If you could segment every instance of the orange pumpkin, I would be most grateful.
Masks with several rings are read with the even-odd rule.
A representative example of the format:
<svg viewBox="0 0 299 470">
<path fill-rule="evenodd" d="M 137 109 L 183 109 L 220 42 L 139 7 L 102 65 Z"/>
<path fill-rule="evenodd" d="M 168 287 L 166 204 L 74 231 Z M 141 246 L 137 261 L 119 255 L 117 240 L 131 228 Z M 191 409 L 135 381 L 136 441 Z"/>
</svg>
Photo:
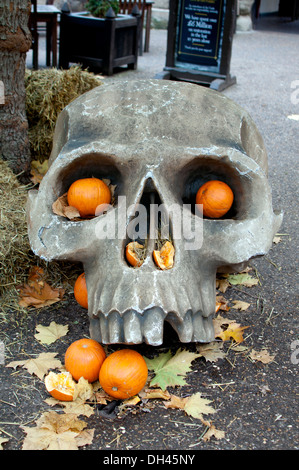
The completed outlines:
<svg viewBox="0 0 299 470">
<path fill-rule="evenodd" d="M 106 357 L 103 347 L 96 341 L 91 339 L 83 338 L 72 343 L 68 348 L 65 355 L 65 369 L 70 372 L 73 378 L 77 381 L 82 377 L 83 377 L 91 383 L 98 380 L 100 369 Z"/>
<path fill-rule="evenodd" d="M 88 309 L 88 297 L 86 281 L 85 277 L 85 273 L 82 273 L 77 279 L 74 285 L 74 295 L 77 302 L 83 307 L 87 309 Z"/>
<path fill-rule="evenodd" d="M 73 379 L 70 373 L 68 372 L 55 373 L 51 371 L 45 378 L 45 385 L 47 390 L 50 394 L 52 396 L 56 399 L 62 401 L 73 401 L 73 398 L 76 384 Z"/>
<path fill-rule="evenodd" d="M 148 375 L 148 369 L 145 361 L 141 354 L 134 350 L 128 349 L 123 349 L 114 352 L 106 358 L 101 368 L 99 376 L 100 385 L 107 394 L 117 399 L 127 399 L 135 395 L 140 392 L 146 383 Z"/>
<path fill-rule="evenodd" d="M 211 218 L 219 218 L 226 214 L 232 206 L 234 198 L 233 192 L 229 186 L 222 181 L 215 180 L 211 180 L 202 185 L 199 189 L 196 195 L 196 204 L 203 204 L 202 211 L 204 216 Z"/>
<path fill-rule="evenodd" d="M 173 267 L 174 259 L 174 248 L 171 242 L 167 241 L 166 241 L 160 250 L 154 250 L 153 253 L 153 257 L 156 264 L 159 268 L 163 270 L 170 269 Z"/>
<path fill-rule="evenodd" d="M 127 261 L 128 261 L 131 266 L 135 267 L 139 267 L 143 264 L 143 260 L 141 254 L 142 254 L 142 250 L 144 250 L 144 246 L 140 244 L 137 242 L 131 242 L 127 244 L 125 252 Z"/>
<path fill-rule="evenodd" d="M 97 178 L 84 178 L 76 181 L 71 185 L 67 193 L 67 198 L 69 206 L 74 206 L 79 212 L 81 217 L 85 217 L 98 215 L 104 211 L 111 201 L 111 193 L 109 187 L 101 180 Z M 103 205 L 99 211 L 98 206 Z"/>
</svg>

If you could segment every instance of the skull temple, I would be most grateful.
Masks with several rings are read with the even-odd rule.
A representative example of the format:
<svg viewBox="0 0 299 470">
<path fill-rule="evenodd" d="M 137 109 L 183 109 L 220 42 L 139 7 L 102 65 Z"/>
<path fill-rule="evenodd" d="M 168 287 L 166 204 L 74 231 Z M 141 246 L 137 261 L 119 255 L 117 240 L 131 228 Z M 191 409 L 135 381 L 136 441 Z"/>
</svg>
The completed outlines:
<svg viewBox="0 0 299 470">
<path fill-rule="evenodd" d="M 103 343 L 120 343 L 135 344 L 143 342 L 154 345 L 163 343 L 163 325 L 166 320 L 173 326 L 181 342 L 209 342 L 214 339 L 213 316 L 215 309 L 215 287 L 217 270 L 222 269 L 237 271 L 245 266 L 249 259 L 264 254 L 270 249 L 273 237 L 281 223 L 282 215 L 273 213 L 271 193 L 267 178 L 267 155 L 261 136 L 249 115 L 231 100 L 215 91 L 189 83 L 154 80 L 139 80 L 103 85 L 81 96 L 66 107 L 58 117 L 49 168 L 38 190 L 30 190 L 27 207 L 29 240 L 33 251 L 43 259 L 69 260 L 83 263 L 88 291 L 88 311 L 91 337 Z M 175 221 L 169 213 L 169 225 L 175 250 L 174 263 L 171 269 L 161 271 L 153 261 L 154 240 L 148 237 L 144 262 L 139 268 L 133 268 L 126 261 L 125 248 L 130 239 L 127 228 L 136 215 L 138 203 L 148 207 L 150 202 L 167 207 L 176 207 L 181 219 L 181 227 L 190 222 L 193 234 L 202 233 L 201 244 L 193 249 L 186 249 L 186 237 L 173 230 Z M 88 220 L 68 220 L 53 213 L 52 205 L 59 195 L 63 195 L 77 178 L 93 177 L 109 179 L 115 187 L 113 207 L 99 216 Z M 221 219 L 201 219 L 194 209 L 195 193 L 203 183 L 213 178 L 226 182 L 234 192 L 234 202 L 230 211 Z M 149 232 L 152 221 L 150 217 L 147 226 Z M 98 236 L 106 232 L 107 237 Z"/>
</svg>

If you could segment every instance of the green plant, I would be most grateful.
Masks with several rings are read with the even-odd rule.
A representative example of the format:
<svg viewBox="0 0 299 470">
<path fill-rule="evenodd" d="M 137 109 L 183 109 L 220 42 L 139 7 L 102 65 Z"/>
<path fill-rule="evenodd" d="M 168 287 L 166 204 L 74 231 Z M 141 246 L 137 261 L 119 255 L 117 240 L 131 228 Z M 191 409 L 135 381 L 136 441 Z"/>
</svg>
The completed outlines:
<svg viewBox="0 0 299 470">
<path fill-rule="evenodd" d="M 93 16 L 103 18 L 106 14 L 110 7 L 112 7 L 115 14 L 116 15 L 118 14 L 119 10 L 119 0 L 89 0 L 85 6 L 85 7 Z"/>
</svg>

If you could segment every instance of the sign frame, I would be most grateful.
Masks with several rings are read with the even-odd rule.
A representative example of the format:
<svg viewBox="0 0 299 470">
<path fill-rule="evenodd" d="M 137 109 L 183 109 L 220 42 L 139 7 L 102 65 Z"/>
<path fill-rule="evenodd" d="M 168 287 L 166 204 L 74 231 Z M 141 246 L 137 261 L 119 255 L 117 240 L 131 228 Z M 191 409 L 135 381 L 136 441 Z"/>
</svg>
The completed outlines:
<svg viewBox="0 0 299 470">
<path fill-rule="evenodd" d="M 236 16 L 236 0 L 212 0 L 208 1 L 194 0 L 170 0 L 169 7 L 169 17 L 167 43 L 166 63 L 163 71 L 158 78 L 174 80 L 182 80 L 208 86 L 213 89 L 220 91 L 236 83 L 236 77 L 230 76 L 230 65 L 233 35 L 235 30 Z M 196 2 L 211 5 L 210 9 L 212 12 L 213 4 L 217 3 L 221 5 L 221 12 L 219 8 L 219 20 L 221 31 L 216 23 L 215 13 L 213 19 L 207 18 L 204 26 L 211 29 L 207 35 L 200 34 L 208 39 L 208 34 L 214 34 L 214 42 L 211 46 L 216 52 L 216 56 L 210 59 L 211 64 L 209 66 L 209 60 L 207 55 L 196 53 L 196 45 L 194 54 L 184 53 L 180 56 L 179 47 L 186 52 L 186 35 L 188 33 L 185 19 L 183 17 L 190 17 L 186 12 L 187 4 L 190 11 L 190 5 L 194 8 L 195 14 L 201 14 L 196 12 L 196 7 L 198 11 L 202 6 L 197 6 Z M 185 42 L 182 47 L 182 41 L 183 33 Z M 191 10 L 191 19 L 195 18 Z M 189 28 L 189 33 L 196 30 Z M 212 28 L 219 28 L 213 33 Z M 180 57 L 186 58 L 182 61 Z M 190 36 L 187 40 L 191 41 Z M 184 33 L 181 31 L 184 27 Z M 188 63 L 188 54 L 190 58 Z"/>
</svg>

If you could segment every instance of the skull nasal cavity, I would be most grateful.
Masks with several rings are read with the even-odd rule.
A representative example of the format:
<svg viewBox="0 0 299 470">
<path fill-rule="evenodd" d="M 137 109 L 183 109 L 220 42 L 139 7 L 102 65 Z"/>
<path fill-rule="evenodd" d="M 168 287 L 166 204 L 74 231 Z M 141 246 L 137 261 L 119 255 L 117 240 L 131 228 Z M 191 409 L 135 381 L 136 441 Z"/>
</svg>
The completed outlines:
<svg viewBox="0 0 299 470">
<path fill-rule="evenodd" d="M 159 193 L 154 184 L 153 180 L 150 178 L 146 180 L 141 197 L 135 208 L 135 212 L 132 216 L 127 227 L 127 239 L 125 245 L 126 260 L 135 267 L 140 267 L 147 256 L 151 257 L 154 250 L 160 249 L 165 241 L 172 239 L 172 225 L 167 210 Z M 142 256 L 142 260 L 128 260 L 129 256 L 127 250 L 130 248 L 134 252 L 132 257 Z M 137 242 L 137 244 L 133 244 L 130 242 Z"/>
</svg>

